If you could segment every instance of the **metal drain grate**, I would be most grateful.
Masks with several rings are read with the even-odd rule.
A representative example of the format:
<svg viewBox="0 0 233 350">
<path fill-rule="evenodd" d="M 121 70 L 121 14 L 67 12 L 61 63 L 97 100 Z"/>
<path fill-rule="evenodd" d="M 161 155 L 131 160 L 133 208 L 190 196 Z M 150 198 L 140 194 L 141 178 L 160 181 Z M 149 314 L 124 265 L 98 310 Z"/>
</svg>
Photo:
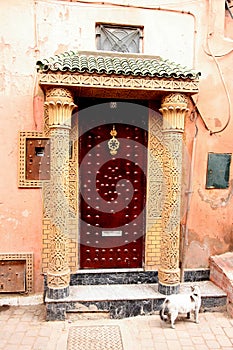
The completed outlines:
<svg viewBox="0 0 233 350">
<path fill-rule="evenodd" d="M 68 338 L 68 346 L 67 350 L 123 350 L 121 335 L 120 330 L 118 326 L 75 326 L 70 328 Z"/>
</svg>

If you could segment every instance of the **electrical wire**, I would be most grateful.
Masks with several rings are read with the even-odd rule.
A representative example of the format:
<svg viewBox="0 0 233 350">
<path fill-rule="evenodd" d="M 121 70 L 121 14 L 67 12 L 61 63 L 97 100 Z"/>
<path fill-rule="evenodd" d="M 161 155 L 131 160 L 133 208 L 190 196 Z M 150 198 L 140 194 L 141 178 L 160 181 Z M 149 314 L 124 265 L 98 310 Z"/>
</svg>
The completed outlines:
<svg viewBox="0 0 233 350">
<path fill-rule="evenodd" d="M 68 3 L 64 1 L 62 2 L 66 5 L 75 5 L 76 3 L 88 5 L 98 5 L 102 6 L 104 5 L 116 7 L 133 8 L 151 10 L 160 9 L 161 6 L 173 6 L 171 5 L 177 6 L 177 1 L 172 1 L 168 4 L 167 2 L 155 7 L 156 6 L 144 6 L 128 4 L 119 4 L 106 1 L 94 1 L 76 0 L 74 1 L 70 0 Z M 179 6 L 182 5 L 189 5 L 193 3 L 202 2 L 202 0 L 185 0 L 179 2 Z M 48 1 L 42 0 L 37 0 L 38 4 L 40 2 L 44 2 L 48 3 L 48 2 L 52 3 L 58 1 L 52 0 Z"/>
<path fill-rule="evenodd" d="M 209 128 L 204 120 L 203 116 L 202 118 L 205 125 L 205 126 L 210 133 L 210 135 L 220 133 L 226 129 L 230 122 L 231 118 L 232 109 L 232 105 L 230 95 L 224 78 L 219 64 L 217 60 L 217 57 L 222 57 L 232 52 L 233 50 L 233 49 L 232 49 L 226 53 L 221 55 L 214 55 L 209 43 L 211 36 L 213 33 L 212 32 L 208 32 L 206 40 L 207 51 L 205 47 L 203 47 L 203 51 L 209 56 L 213 59 L 218 71 L 223 87 L 225 91 L 228 103 L 228 116 L 227 120 L 225 124 L 221 129 L 214 131 L 209 129 Z M 212 1 L 210 0 L 210 5 L 212 9 Z M 209 23 L 208 25 L 208 31 L 209 29 Z"/>
<path fill-rule="evenodd" d="M 207 46 L 212 58 L 213 58 L 214 61 L 218 70 L 219 74 L 220 77 L 226 94 L 228 102 L 228 116 L 227 121 L 224 126 L 220 130 L 214 131 L 210 130 L 210 135 L 216 134 L 221 132 L 225 130 L 229 124 L 231 119 L 232 107 L 230 95 L 224 78 L 219 64 L 214 54 L 213 53 L 211 47 L 210 49 L 209 40 L 210 36 L 208 34 L 207 41 Z"/>
<path fill-rule="evenodd" d="M 231 49 L 221 54 L 216 54 L 214 55 L 216 58 L 223 57 L 233 52 L 233 46 Z M 209 56 L 212 56 L 211 52 L 208 52 L 206 48 L 204 46 L 203 48 L 204 52 Z M 231 18 L 233 19 L 232 12 L 231 14 Z M 229 9 L 232 7 L 233 7 L 233 6 L 230 6 Z M 212 4 L 210 1 L 211 5 L 212 7 Z M 225 2 L 226 4 L 228 3 L 226 2 Z"/>
<path fill-rule="evenodd" d="M 233 52 L 233 48 L 228 51 L 222 54 L 217 54 L 213 55 L 217 58 L 220 58 L 226 56 L 231 53 Z M 206 50 L 207 49 L 203 47 L 203 50 L 207 55 L 212 57 L 211 53 Z"/>
</svg>

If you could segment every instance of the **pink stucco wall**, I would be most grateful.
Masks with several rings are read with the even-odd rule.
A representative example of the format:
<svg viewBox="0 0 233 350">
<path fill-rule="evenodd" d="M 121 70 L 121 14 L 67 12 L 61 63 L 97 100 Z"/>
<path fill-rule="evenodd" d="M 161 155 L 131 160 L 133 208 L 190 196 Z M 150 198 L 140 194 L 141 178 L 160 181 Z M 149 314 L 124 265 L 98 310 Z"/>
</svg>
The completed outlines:
<svg viewBox="0 0 233 350">
<path fill-rule="evenodd" d="M 187 249 L 186 266 L 191 268 L 208 267 L 210 255 L 222 253 L 232 249 L 233 239 L 232 182 L 228 190 L 205 190 L 205 183 L 208 152 L 225 153 L 232 153 L 232 135 L 233 119 L 224 131 L 211 135 L 205 124 L 213 132 L 221 130 L 228 119 L 233 93 L 232 49 L 233 45 L 233 21 L 225 11 L 224 0 L 189 2 L 164 0 L 160 2 L 132 0 L 126 2 L 133 7 L 123 7 L 114 5 L 124 5 L 124 1 L 112 1 L 113 5 L 88 4 L 82 4 L 78 2 L 54 1 L 10 0 L 1 4 L 0 18 L 1 22 L 0 59 L 1 69 L 0 92 L 1 121 L 0 126 L 1 151 L 0 184 L 0 252 L 34 252 L 35 292 L 42 291 L 43 287 L 41 272 L 42 193 L 40 189 L 21 189 L 17 187 L 18 157 L 18 131 L 40 131 L 43 113 L 43 97 L 37 87 L 35 63 L 38 59 L 49 57 L 67 50 L 95 50 L 95 22 L 102 22 L 144 26 L 144 53 L 162 56 L 171 60 L 201 71 L 200 86 L 200 93 L 193 97 L 197 107 L 197 133 L 190 207 L 187 225 L 189 245 Z M 195 132 L 194 122 L 187 119 L 184 142 L 190 160 Z M 182 217 L 182 225 L 186 223 L 185 211 Z M 233 180 L 233 166 L 231 166 L 230 180 Z M 157 6 L 153 10 L 147 8 Z"/>
</svg>

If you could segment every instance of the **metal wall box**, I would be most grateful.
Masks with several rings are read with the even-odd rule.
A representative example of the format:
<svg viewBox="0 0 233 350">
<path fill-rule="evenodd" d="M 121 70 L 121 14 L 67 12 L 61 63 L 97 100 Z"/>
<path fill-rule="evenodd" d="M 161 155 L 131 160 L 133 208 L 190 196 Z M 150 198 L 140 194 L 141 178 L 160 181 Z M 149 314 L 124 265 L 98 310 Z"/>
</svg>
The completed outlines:
<svg viewBox="0 0 233 350">
<path fill-rule="evenodd" d="M 49 180 L 50 176 L 50 143 L 49 139 L 45 139 L 41 138 L 40 139 L 34 138 L 27 138 L 26 141 L 26 180 Z"/>
<path fill-rule="evenodd" d="M 25 260 L 5 261 L 1 260 L 3 261 L 0 261 L 0 292 L 3 293 L 8 293 L 25 292 L 26 290 L 26 262 Z"/>
<path fill-rule="evenodd" d="M 20 132 L 19 137 L 19 156 L 18 165 L 19 173 L 18 180 L 19 178 L 18 185 L 20 187 L 42 187 L 44 181 L 48 181 L 50 178 L 50 138 L 46 137 L 43 133 L 39 132 Z"/>
<path fill-rule="evenodd" d="M 230 172 L 231 154 L 229 153 L 208 153 L 207 175 L 206 178 L 206 188 L 209 189 L 225 189 L 229 187 L 229 176 Z"/>
</svg>

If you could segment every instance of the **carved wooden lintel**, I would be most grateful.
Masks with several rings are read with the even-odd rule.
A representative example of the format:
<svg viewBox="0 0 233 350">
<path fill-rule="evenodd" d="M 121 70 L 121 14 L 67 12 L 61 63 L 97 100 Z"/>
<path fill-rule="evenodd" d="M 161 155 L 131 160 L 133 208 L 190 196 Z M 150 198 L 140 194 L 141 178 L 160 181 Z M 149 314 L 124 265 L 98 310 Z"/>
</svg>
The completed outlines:
<svg viewBox="0 0 233 350">
<path fill-rule="evenodd" d="M 118 75 L 110 75 L 100 74 L 102 75 L 83 73 L 82 74 L 76 73 L 40 73 L 38 79 L 39 77 L 39 84 L 43 86 L 55 85 L 67 87 L 71 86 L 101 88 L 107 88 L 128 89 L 137 90 L 160 91 L 172 91 L 190 93 L 194 94 L 198 92 L 199 79 L 182 80 L 182 79 L 179 80 L 171 78 L 169 79 L 160 78 L 142 77 L 138 77 Z"/>
</svg>

